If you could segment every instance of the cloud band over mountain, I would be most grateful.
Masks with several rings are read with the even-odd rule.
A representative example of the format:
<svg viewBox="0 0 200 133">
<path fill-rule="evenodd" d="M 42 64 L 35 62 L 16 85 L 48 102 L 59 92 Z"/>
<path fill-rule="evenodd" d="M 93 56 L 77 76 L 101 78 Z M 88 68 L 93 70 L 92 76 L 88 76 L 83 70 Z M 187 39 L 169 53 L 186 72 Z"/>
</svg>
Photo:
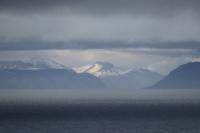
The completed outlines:
<svg viewBox="0 0 200 133">
<path fill-rule="evenodd" d="M 98 41 L 100 42 L 94 41 L 84 41 L 78 42 L 80 41 L 75 42 L 75 41 L 70 42 L 56 41 L 46 41 L 48 42 L 42 41 L 23 41 L 9 42 L 4 41 L 0 42 L 0 50 L 37 50 L 44 49 L 42 50 L 49 49 L 79 49 L 77 50 L 84 49 L 124 49 L 144 48 L 155 49 L 184 49 L 188 50 L 195 49 L 200 49 L 200 42 L 194 41 L 190 41 L 170 42 L 132 42 L 112 41 Z"/>
<path fill-rule="evenodd" d="M 76 59 L 76 62 L 92 62 L 109 58 L 104 58 L 105 53 L 112 53 L 108 61 L 118 63 L 126 62 L 125 65 L 129 64 L 132 59 L 132 65 L 144 66 L 156 64 L 165 64 L 166 61 L 173 60 L 172 63 L 177 65 L 183 62 L 194 60 L 199 60 L 200 42 L 200 0 L 122 0 L 39 0 L 30 1 L 26 0 L 0 0 L 0 50 L 1 60 L 7 59 L 22 58 L 32 56 L 38 51 L 43 50 L 36 56 L 46 58 L 52 57 L 56 60 L 60 60 L 65 61 L 67 57 L 70 61 Z M 52 50 L 66 50 L 69 52 L 63 51 L 56 51 L 52 52 Z M 50 50 L 47 52 L 43 51 Z"/>
<path fill-rule="evenodd" d="M 26 43 L 31 50 L 32 41 L 40 43 L 40 42 L 72 42 L 83 41 L 84 44 L 73 44 L 77 46 L 69 46 L 69 44 L 61 44 L 65 48 L 77 47 L 90 48 L 97 48 L 130 47 L 142 47 L 146 44 L 140 42 L 152 43 L 144 47 L 172 47 L 177 48 L 177 44 L 168 45 L 169 42 L 184 42 L 193 41 L 200 42 L 199 36 L 200 32 L 200 25 L 199 27 L 200 17 L 199 13 L 200 7 L 200 2 L 197 0 L 175 0 L 171 1 L 165 0 L 104 0 L 100 1 L 96 0 L 49 0 L 36 0 L 32 1 L 22 0 L 0 0 L 0 19 L 1 23 L 0 39 L 1 43 L 0 45 L 5 45 L 1 42 L 30 42 L 30 45 Z M 59 43 L 58 46 L 54 46 L 50 43 L 48 45 L 44 44 L 35 44 L 37 45 L 41 45 L 41 49 L 55 47 L 55 49 L 61 47 Z M 102 43 L 102 42 L 118 41 L 118 40 L 126 43 L 130 42 L 132 43 L 122 45 L 118 44 L 113 45 L 112 43 L 108 44 Z M 91 42 L 101 42 L 99 46 L 92 44 L 85 44 L 84 42 Z M 24 47 L 23 44 L 16 43 L 15 45 L 19 45 L 18 47 L 22 46 L 22 49 L 29 49 Z M 163 42 L 167 44 L 159 44 L 156 42 Z M 189 47 L 183 44 L 183 47 Z M 193 46 L 194 48 L 194 44 L 189 44 Z"/>
</svg>

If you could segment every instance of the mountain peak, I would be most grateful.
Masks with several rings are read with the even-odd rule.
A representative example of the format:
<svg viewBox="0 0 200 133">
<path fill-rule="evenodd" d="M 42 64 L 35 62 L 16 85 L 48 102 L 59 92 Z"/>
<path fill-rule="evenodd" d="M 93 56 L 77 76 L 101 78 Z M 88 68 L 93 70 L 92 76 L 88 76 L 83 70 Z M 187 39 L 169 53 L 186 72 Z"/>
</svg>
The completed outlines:
<svg viewBox="0 0 200 133">
<path fill-rule="evenodd" d="M 78 73 L 89 73 L 98 77 L 107 76 L 117 75 L 125 73 L 129 71 L 129 70 L 123 68 L 117 67 L 111 63 L 107 62 L 103 62 L 100 61 L 96 62 L 93 64 L 80 67 L 76 68 L 73 69 Z"/>
</svg>

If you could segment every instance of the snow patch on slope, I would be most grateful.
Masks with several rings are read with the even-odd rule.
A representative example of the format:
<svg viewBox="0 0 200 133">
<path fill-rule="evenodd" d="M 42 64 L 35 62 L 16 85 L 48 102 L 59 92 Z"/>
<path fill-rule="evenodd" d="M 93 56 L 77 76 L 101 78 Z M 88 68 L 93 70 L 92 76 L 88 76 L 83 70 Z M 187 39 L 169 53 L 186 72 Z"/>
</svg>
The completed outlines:
<svg viewBox="0 0 200 133">
<path fill-rule="evenodd" d="M 83 67 L 72 68 L 78 73 L 89 73 L 98 77 L 109 76 L 124 74 L 130 71 L 130 69 L 128 69 L 117 67 L 110 63 L 106 62 L 97 62 L 91 65 L 81 66 Z"/>
<path fill-rule="evenodd" d="M 67 67 L 52 60 L 34 59 L 31 59 L 27 60 L 12 60 L 0 61 L 0 69 L 12 69 L 25 70 L 29 69 L 27 70 L 42 69 L 50 69 L 48 68 L 57 69 L 68 69 Z"/>
</svg>

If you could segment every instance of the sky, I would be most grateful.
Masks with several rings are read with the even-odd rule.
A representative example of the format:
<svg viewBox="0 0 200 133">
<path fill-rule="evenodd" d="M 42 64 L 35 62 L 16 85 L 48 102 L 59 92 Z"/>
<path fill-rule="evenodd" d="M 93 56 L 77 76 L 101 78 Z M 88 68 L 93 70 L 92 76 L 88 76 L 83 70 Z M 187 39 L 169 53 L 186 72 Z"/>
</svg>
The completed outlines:
<svg viewBox="0 0 200 133">
<path fill-rule="evenodd" d="M 34 58 L 41 59 L 50 59 L 69 66 L 79 66 L 98 61 L 107 61 L 119 66 L 135 68 L 145 68 L 165 74 L 179 65 L 185 63 L 192 61 L 200 61 L 200 0 L 109 0 L 28 0 L 0 0 L 0 60 L 21 60 Z"/>
</svg>

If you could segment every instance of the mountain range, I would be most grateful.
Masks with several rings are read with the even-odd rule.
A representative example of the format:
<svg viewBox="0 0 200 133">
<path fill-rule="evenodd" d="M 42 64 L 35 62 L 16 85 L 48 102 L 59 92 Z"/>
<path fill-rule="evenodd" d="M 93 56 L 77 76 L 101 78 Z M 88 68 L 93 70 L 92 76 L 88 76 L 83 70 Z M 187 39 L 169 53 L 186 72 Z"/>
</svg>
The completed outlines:
<svg viewBox="0 0 200 133">
<path fill-rule="evenodd" d="M 85 74 L 78 74 L 72 71 L 70 71 L 63 69 L 48 69 L 28 70 L 17 70 L 9 69 L 11 70 L 6 69 L 8 70 L 0 70 L 0 88 L 7 89 L 95 89 L 104 89 L 105 87 L 101 80 L 94 76 L 89 74 L 83 73 Z"/>
<path fill-rule="evenodd" d="M 148 88 L 165 89 L 170 88 L 181 89 L 196 88 L 200 88 L 200 81 L 199 83 L 200 75 L 200 62 L 193 62 L 182 65 L 172 71 L 166 76 L 164 76 L 156 72 L 144 69 L 138 69 L 138 70 L 119 67 L 107 62 L 96 62 L 96 63 L 80 67 L 72 68 L 67 67 L 54 61 L 48 60 L 30 60 L 28 61 L 0 61 L 0 88 L 3 89 L 127 89 Z"/>
<path fill-rule="evenodd" d="M 1 61 L 0 64 L 0 88 L 3 89 L 78 89 L 104 89 L 106 88 L 103 82 L 98 78 L 90 74 L 84 73 L 78 74 L 72 70 L 70 69 L 64 68 L 64 66 L 60 65 L 57 63 L 49 61 L 35 61 L 31 63 L 30 62 L 18 61 Z"/>
<path fill-rule="evenodd" d="M 200 87 L 200 62 L 193 62 L 185 64 L 184 64 L 180 66 L 174 70 L 169 73 L 169 75 L 168 75 L 161 80 L 157 83 L 149 88 L 164 89 L 199 89 Z"/>
<path fill-rule="evenodd" d="M 139 69 L 141 70 L 133 70 L 125 74 L 105 77 L 101 77 L 102 81 L 105 83 L 108 88 L 115 89 L 137 89 L 144 88 L 150 86 L 154 84 L 163 78 L 163 75 L 162 75 L 158 73 L 143 69 Z"/>
<path fill-rule="evenodd" d="M 160 73 L 153 72 L 149 70 L 144 69 L 140 69 L 136 70 L 119 67 L 107 62 L 96 62 L 96 63 L 89 65 L 84 66 L 77 68 L 73 69 L 78 73 L 89 73 L 100 78 L 105 84 L 109 89 L 135 89 L 142 88 L 153 85 L 154 84 L 163 78 L 163 75 L 159 74 Z"/>
<path fill-rule="evenodd" d="M 49 88 L 47 89 L 60 88 L 70 89 L 73 88 L 102 89 L 119 89 L 117 88 L 124 89 L 141 88 L 152 85 L 156 82 L 160 80 L 163 76 L 157 73 L 142 69 L 138 70 L 133 70 L 121 67 L 119 67 L 107 62 L 97 62 L 93 64 L 80 67 L 72 68 L 67 67 L 54 61 L 48 60 L 40 60 L 32 59 L 25 61 L 0 61 L 0 88 L 15 88 L 20 89 L 24 88 L 31 89 L 42 89 Z"/>
</svg>

